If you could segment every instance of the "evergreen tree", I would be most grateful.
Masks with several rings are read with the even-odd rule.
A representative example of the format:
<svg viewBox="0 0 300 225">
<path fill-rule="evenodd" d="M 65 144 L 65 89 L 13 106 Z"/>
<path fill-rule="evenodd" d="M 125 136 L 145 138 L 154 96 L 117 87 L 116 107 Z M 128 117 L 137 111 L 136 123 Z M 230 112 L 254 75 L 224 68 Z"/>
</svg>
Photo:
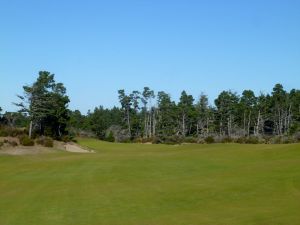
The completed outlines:
<svg viewBox="0 0 300 225">
<path fill-rule="evenodd" d="M 217 108 L 217 121 L 219 129 L 219 134 L 222 135 L 226 135 L 231 136 L 233 131 L 233 126 L 235 126 L 235 122 L 237 118 L 237 113 L 239 98 L 237 94 L 230 91 L 223 91 L 218 97 L 215 101 L 215 104 Z"/>
<path fill-rule="evenodd" d="M 15 104 L 20 108 L 20 112 L 28 113 L 31 123 L 30 122 L 29 136 L 31 136 L 33 130 L 40 135 L 47 135 L 55 137 L 59 137 L 66 133 L 65 129 L 68 121 L 69 120 L 67 106 L 68 108 L 69 99 L 66 93 L 66 89 L 62 83 L 56 83 L 54 79 L 54 75 L 49 72 L 45 71 L 41 71 L 36 81 L 32 85 L 28 86 L 29 85 L 23 86 L 24 92 L 24 96 L 19 96 L 22 102 Z"/>
<path fill-rule="evenodd" d="M 193 96 L 192 95 L 188 95 L 184 90 L 181 94 L 180 101 L 178 104 L 179 114 L 180 112 L 180 117 L 181 125 L 180 123 L 181 131 L 181 135 L 185 137 L 186 135 L 191 133 L 192 127 L 194 123 L 193 119 L 195 118 L 195 109 L 193 104 L 194 100 Z"/>
</svg>

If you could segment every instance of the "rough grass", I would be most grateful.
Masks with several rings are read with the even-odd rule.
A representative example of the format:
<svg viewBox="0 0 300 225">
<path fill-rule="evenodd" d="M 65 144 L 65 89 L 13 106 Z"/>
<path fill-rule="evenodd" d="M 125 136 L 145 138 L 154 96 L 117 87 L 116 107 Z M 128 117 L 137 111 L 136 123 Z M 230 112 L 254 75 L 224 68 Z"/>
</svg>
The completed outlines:
<svg viewBox="0 0 300 225">
<path fill-rule="evenodd" d="M 249 145 L 227 144 L 170 146 L 164 145 L 120 144 L 107 143 L 89 139 L 83 139 L 78 142 L 84 146 L 95 149 L 96 154 L 57 153 L 26 156 L 0 156 L 0 225 L 88 225 L 211 225 L 254 225 L 287 225 L 300 224 L 300 144 L 284 145 Z"/>
</svg>

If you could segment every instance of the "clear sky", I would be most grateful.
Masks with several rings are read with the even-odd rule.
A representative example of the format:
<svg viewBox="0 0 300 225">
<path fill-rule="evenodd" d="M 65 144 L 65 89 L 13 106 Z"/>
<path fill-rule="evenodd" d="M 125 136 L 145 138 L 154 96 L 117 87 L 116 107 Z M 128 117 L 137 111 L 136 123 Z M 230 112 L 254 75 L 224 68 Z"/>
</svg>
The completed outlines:
<svg viewBox="0 0 300 225">
<path fill-rule="evenodd" d="M 175 101 L 183 89 L 196 97 L 202 92 L 208 93 L 211 103 L 220 91 L 229 89 L 240 92 L 244 89 L 252 89 L 256 91 L 270 92 L 275 83 L 282 83 L 286 89 L 300 88 L 300 0 L 293 0 L 194 0 L 134 0 L 107 1 L 97 0 L 0 0 L 0 106 L 7 111 L 16 110 L 11 102 L 17 101 L 16 94 L 22 94 L 22 85 L 34 82 L 39 70 L 46 70 L 56 74 L 56 80 L 65 84 L 71 100 L 70 108 L 86 111 L 100 105 L 111 107 L 118 104 L 117 90 L 123 88 L 130 91 L 148 86 L 157 91 L 163 90 L 170 93 Z"/>
</svg>

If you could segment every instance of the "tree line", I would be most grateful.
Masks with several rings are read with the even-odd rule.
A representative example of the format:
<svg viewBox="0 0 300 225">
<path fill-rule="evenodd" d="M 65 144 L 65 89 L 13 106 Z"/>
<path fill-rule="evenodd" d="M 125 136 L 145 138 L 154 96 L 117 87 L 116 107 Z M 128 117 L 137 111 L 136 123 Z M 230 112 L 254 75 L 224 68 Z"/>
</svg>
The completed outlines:
<svg viewBox="0 0 300 225">
<path fill-rule="evenodd" d="M 113 135 L 117 136 L 120 131 L 130 140 L 141 139 L 145 140 L 158 139 L 162 142 L 168 139 L 178 139 L 183 141 L 189 138 L 202 139 L 209 137 L 228 139 L 246 138 L 255 137 L 259 138 L 277 136 L 281 137 L 295 135 L 300 129 L 300 90 L 293 89 L 290 91 L 286 91 L 281 84 L 276 84 L 270 94 L 261 94 L 257 96 L 252 90 L 244 90 L 241 95 L 231 91 L 222 91 L 214 101 L 214 105 L 209 104 L 208 95 L 202 94 L 196 99 L 185 91 L 182 91 L 181 96 L 178 102 L 173 101 L 169 94 L 163 91 L 156 93 L 147 86 L 141 91 L 135 91 L 128 93 L 123 90 L 118 90 L 120 107 L 115 107 L 111 109 L 106 109 L 102 106 L 96 108 L 85 116 L 78 111 L 71 112 L 71 118 L 73 127 L 80 129 L 87 129 L 93 131 L 100 139 L 104 139 Z M 110 129 L 113 125 L 114 129 Z"/>
<path fill-rule="evenodd" d="M 257 95 L 251 90 L 245 90 L 240 94 L 230 91 L 222 91 L 214 101 L 213 105 L 209 104 L 208 95 L 202 94 L 196 99 L 185 91 L 182 91 L 179 101 L 174 101 L 169 94 L 163 91 L 156 92 L 148 87 L 128 93 L 123 89 L 118 91 L 120 107 L 106 108 L 100 106 L 84 115 L 78 110 L 72 111 L 68 109 L 69 98 L 66 93 L 66 89 L 62 83 L 57 83 L 54 79 L 54 75 L 46 71 L 41 71 L 36 81 L 31 85 L 23 86 L 24 95 L 19 95 L 20 102 L 15 104 L 21 110 L 17 113 L 5 113 L 0 119 L 0 123 L 13 124 L 20 126 L 27 125 L 29 136 L 36 135 L 46 135 L 58 139 L 65 135 L 81 135 L 96 136 L 101 139 L 112 141 L 125 141 L 180 142 L 189 141 L 200 142 L 206 139 L 220 139 L 227 140 L 243 138 L 248 139 L 252 138 L 289 137 L 300 134 L 300 90 L 294 89 L 288 91 L 280 84 L 276 84 L 271 93 Z"/>
</svg>

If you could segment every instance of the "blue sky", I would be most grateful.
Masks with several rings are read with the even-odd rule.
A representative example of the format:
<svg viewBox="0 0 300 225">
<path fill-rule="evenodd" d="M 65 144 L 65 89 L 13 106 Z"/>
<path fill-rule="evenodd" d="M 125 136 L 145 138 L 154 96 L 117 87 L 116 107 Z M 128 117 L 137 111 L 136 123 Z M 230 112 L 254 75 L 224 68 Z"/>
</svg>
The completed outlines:
<svg viewBox="0 0 300 225">
<path fill-rule="evenodd" d="M 256 91 L 270 92 L 275 83 L 282 83 L 286 89 L 300 88 L 300 1 L 284 0 L 251 0 L 247 1 L 199 0 L 173 0 L 97 1 L 85 0 L 79 1 L 41 0 L 0 0 L 0 105 L 4 110 L 11 111 L 16 109 L 10 102 L 17 101 L 16 94 L 22 94 L 22 85 L 34 82 L 40 69 L 55 73 L 57 81 L 64 83 L 71 99 L 70 108 L 86 111 L 100 105 L 111 107 L 118 104 L 117 90 L 123 88 L 130 91 L 148 86 L 157 91 L 163 90 L 171 94 L 174 100 L 178 99 L 181 91 L 185 90 L 196 97 L 202 92 L 206 93 L 212 102 L 220 91 L 229 89 L 239 92 L 245 89 L 252 89 Z"/>
</svg>

